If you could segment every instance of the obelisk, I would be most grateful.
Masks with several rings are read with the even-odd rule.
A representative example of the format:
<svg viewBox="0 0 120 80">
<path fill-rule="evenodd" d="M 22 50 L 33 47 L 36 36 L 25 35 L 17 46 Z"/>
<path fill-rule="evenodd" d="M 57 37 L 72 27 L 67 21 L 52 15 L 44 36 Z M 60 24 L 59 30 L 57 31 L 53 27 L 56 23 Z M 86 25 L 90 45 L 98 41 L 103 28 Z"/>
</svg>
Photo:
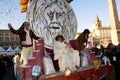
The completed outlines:
<svg viewBox="0 0 120 80">
<path fill-rule="evenodd" d="M 120 26 L 118 14 L 117 10 L 116 1 L 117 0 L 108 0 L 108 4 L 110 16 L 110 20 L 111 26 L 110 24 L 111 28 L 111 35 L 112 43 L 116 45 L 120 43 Z"/>
</svg>

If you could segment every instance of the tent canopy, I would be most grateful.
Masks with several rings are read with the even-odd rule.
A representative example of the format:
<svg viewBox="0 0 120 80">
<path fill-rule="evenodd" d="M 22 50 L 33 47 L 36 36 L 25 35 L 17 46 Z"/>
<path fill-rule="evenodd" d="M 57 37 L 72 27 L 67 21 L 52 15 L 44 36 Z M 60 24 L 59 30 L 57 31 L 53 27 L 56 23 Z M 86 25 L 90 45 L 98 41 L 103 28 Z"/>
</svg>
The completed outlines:
<svg viewBox="0 0 120 80">
<path fill-rule="evenodd" d="M 5 49 L 4 51 L 3 47 L 0 47 L 0 55 L 5 53 Z"/>
<path fill-rule="evenodd" d="M 21 49 L 17 46 L 14 50 L 16 53 L 21 53 Z"/>
<path fill-rule="evenodd" d="M 4 52 L 5 50 L 4 51 L 3 47 L 0 47 L 0 52 Z"/>
<path fill-rule="evenodd" d="M 21 50 L 18 46 L 13 50 L 17 51 L 21 51 Z"/>
<path fill-rule="evenodd" d="M 15 52 L 11 47 L 10 45 L 6 51 L 8 55 L 13 55 Z"/>
<path fill-rule="evenodd" d="M 15 51 L 9 46 L 7 50 L 5 51 L 11 52 Z"/>
</svg>

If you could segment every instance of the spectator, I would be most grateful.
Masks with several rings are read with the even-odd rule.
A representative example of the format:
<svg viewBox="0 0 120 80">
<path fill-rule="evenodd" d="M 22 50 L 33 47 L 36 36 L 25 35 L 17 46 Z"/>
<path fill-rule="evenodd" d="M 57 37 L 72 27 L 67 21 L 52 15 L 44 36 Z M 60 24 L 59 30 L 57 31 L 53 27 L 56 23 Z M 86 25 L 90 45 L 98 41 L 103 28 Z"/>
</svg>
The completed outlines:
<svg viewBox="0 0 120 80">
<path fill-rule="evenodd" d="M 117 75 L 118 78 L 116 79 L 120 79 L 120 44 L 118 44 L 116 48 L 116 52 L 117 56 L 116 55 L 117 60 L 117 64 L 116 68 L 117 67 L 116 69 L 117 73 L 116 71 Z"/>
<path fill-rule="evenodd" d="M 117 57 L 116 49 L 114 45 L 112 44 L 114 43 L 109 43 L 105 52 L 104 56 L 106 56 L 110 61 L 110 63 L 113 67 L 115 74 L 115 80 L 119 80 L 120 79 L 119 76 L 118 70 Z"/>
</svg>

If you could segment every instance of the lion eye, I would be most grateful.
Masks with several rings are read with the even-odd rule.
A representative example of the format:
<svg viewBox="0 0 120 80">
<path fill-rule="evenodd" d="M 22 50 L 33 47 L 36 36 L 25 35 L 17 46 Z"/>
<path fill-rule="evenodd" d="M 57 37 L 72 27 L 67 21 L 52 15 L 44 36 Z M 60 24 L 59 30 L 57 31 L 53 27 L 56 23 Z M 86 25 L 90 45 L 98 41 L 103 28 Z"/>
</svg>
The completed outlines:
<svg viewBox="0 0 120 80">
<path fill-rule="evenodd" d="M 51 13 L 48 13 L 48 16 L 52 17 L 54 13 L 53 12 L 49 12 Z"/>
<path fill-rule="evenodd" d="M 52 16 L 52 13 L 49 13 L 49 16 Z"/>
<path fill-rule="evenodd" d="M 48 15 L 50 19 L 52 19 L 54 14 L 51 10 L 49 14 L 48 12 L 47 15 Z"/>
<path fill-rule="evenodd" d="M 57 15 L 57 19 L 63 15 L 60 13 L 56 13 Z"/>
</svg>

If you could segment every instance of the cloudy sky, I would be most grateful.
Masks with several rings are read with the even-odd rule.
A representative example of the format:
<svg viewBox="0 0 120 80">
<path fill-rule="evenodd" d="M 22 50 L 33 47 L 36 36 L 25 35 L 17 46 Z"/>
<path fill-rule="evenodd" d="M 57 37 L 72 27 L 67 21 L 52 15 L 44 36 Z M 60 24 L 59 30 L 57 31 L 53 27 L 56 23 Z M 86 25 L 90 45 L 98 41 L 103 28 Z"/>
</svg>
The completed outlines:
<svg viewBox="0 0 120 80">
<path fill-rule="evenodd" d="M 8 28 L 7 24 L 10 23 L 16 28 L 16 29 L 20 27 L 20 26 L 25 20 L 25 13 L 21 13 L 21 7 L 19 3 L 20 0 L 0 0 L 0 29 L 8 29 Z"/>
</svg>

